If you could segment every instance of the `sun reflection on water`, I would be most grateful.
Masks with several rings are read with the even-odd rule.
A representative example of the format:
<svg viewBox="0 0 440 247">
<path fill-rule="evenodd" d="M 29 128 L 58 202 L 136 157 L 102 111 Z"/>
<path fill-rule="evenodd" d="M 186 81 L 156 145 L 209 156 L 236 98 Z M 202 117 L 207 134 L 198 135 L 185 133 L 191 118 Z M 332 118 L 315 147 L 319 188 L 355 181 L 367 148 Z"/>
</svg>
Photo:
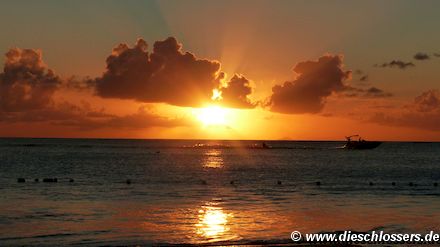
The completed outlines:
<svg viewBox="0 0 440 247">
<path fill-rule="evenodd" d="M 223 167 L 223 165 L 222 150 L 220 149 L 210 149 L 205 152 L 205 158 L 203 163 L 203 167 L 208 168 L 219 168 Z"/>
<path fill-rule="evenodd" d="M 209 203 L 201 208 L 198 212 L 198 222 L 196 225 L 197 234 L 203 237 L 213 239 L 221 239 L 221 236 L 228 232 L 230 229 L 228 225 L 229 218 L 233 217 L 232 214 L 228 214 L 224 212 L 222 207 L 220 207 L 213 203 Z"/>
</svg>

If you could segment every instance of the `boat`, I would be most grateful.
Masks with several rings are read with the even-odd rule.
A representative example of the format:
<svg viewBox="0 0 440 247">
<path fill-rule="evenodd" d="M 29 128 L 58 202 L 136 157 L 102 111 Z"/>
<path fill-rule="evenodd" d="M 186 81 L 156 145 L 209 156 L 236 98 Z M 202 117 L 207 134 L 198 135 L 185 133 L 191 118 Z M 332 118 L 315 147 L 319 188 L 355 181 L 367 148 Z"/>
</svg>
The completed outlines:
<svg viewBox="0 0 440 247">
<path fill-rule="evenodd" d="M 353 149 L 360 150 L 369 149 L 373 149 L 379 146 L 379 145 L 383 143 L 379 141 L 368 141 L 363 139 L 358 135 L 354 135 L 350 136 L 347 136 L 346 138 L 347 142 L 346 143 L 343 147 L 345 149 Z M 353 140 L 354 137 L 358 137 L 358 139 L 357 140 Z"/>
</svg>

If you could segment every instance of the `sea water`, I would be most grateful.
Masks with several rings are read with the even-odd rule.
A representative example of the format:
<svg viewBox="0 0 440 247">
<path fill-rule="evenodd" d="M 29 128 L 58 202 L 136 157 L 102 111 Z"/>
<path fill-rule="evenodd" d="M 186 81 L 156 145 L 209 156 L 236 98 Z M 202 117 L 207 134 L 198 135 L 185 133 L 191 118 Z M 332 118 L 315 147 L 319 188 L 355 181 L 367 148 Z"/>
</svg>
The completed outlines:
<svg viewBox="0 0 440 247">
<path fill-rule="evenodd" d="M 62 139 L 0 139 L 0 245 L 61 245 L 70 244 L 93 245 L 179 244 L 224 243 L 256 243 L 260 242 L 291 243 L 290 233 L 295 230 L 305 233 L 330 232 L 348 230 L 362 232 L 377 230 L 393 233 L 423 233 L 440 230 L 440 187 L 435 186 L 440 180 L 440 143 L 386 142 L 374 150 L 343 150 L 341 142 L 269 141 L 264 149 L 261 141 L 144 140 Z M 58 182 L 46 183 L 43 178 L 57 178 Z M 25 178 L 26 182 L 18 183 L 16 178 Z"/>
</svg>

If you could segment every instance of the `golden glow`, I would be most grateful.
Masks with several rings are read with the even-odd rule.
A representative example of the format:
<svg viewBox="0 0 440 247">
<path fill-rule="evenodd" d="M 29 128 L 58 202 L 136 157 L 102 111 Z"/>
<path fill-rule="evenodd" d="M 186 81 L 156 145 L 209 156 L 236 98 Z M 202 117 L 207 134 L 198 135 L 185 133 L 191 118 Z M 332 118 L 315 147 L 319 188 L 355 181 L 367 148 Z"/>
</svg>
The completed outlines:
<svg viewBox="0 0 440 247">
<path fill-rule="evenodd" d="M 208 106 L 208 107 L 197 109 L 196 112 L 197 119 L 204 125 L 206 126 L 219 125 L 223 126 L 228 124 L 229 109 L 223 108 L 219 106 Z"/>
<path fill-rule="evenodd" d="M 220 149 L 208 149 L 205 154 L 205 159 L 203 165 L 203 167 L 208 168 L 222 168 L 223 166 L 222 150 Z"/>
<path fill-rule="evenodd" d="M 196 226 L 197 230 L 197 234 L 198 234 L 204 237 L 211 238 L 216 238 L 230 230 L 227 226 L 228 218 L 233 216 L 225 213 L 221 207 L 209 205 L 208 206 L 204 206 L 199 210 L 199 214 L 198 216 L 199 220 Z"/>
</svg>

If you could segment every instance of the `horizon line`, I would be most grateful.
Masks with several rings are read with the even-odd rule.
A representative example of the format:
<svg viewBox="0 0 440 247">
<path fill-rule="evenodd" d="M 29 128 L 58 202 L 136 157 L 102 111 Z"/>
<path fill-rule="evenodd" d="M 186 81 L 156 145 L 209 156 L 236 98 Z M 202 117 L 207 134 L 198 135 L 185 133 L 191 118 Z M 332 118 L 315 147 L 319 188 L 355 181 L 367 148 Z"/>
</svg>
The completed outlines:
<svg viewBox="0 0 440 247">
<path fill-rule="evenodd" d="M 221 139 L 199 138 L 139 138 L 128 138 L 120 137 L 114 138 L 108 137 L 35 137 L 29 136 L 25 137 L 21 136 L 22 137 L 6 136 L 0 136 L 0 139 L 61 139 L 84 140 L 135 140 L 158 141 L 191 141 L 189 140 L 198 141 L 269 141 L 269 142 L 273 141 L 277 141 L 308 142 L 345 142 L 345 140 L 341 138 L 342 139 L 329 139 L 325 140 L 313 139 Z M 431 141 L 427 140 L 375 140 L 371 139 L 374 141 L 389 142 L 403 142 L 426 143 L 440 143 L 440 140 L 435 141 L 435 140 Z"/>
</svg>

